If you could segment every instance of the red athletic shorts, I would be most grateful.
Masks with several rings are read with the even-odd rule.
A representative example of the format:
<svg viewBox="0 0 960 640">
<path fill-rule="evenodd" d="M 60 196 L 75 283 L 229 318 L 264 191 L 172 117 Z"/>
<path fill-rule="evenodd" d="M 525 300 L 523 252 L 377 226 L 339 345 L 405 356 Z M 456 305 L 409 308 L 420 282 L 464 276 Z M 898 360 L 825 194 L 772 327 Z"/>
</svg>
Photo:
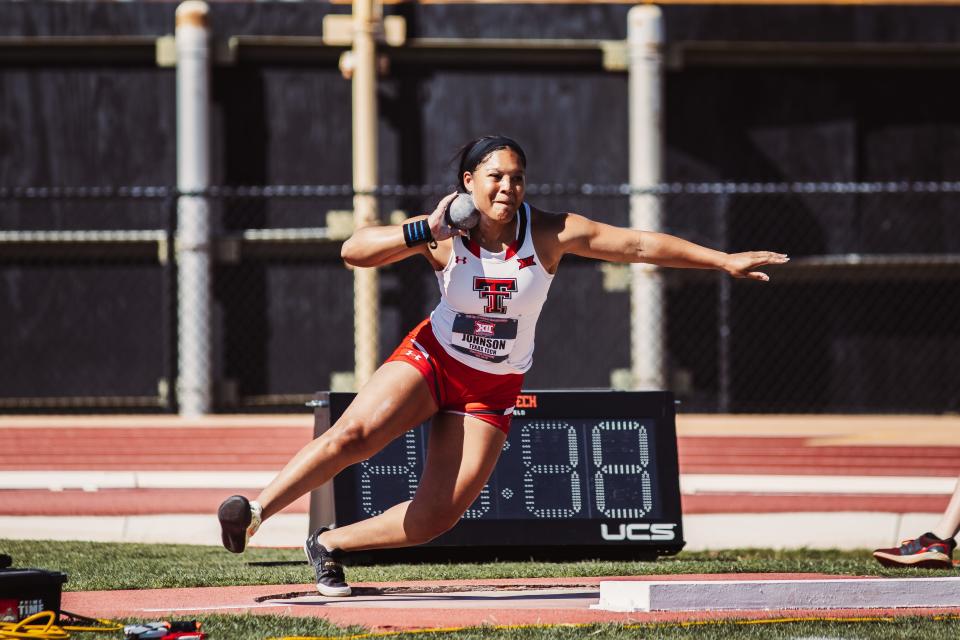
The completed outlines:
<svg viewBox="0 0 960 640">
<path fill-rule="evenodd" d="M 436 340 L 428 317 L 409 333 L 387 361 L 402 361 L 413 365 L 424 377 L 441 412 L 469 415 L 493 425 L 507 434 L 517 398 L 521 390 L 523 374 L 492 374 L 476 370 L 450 356 Z"/>
</svg>

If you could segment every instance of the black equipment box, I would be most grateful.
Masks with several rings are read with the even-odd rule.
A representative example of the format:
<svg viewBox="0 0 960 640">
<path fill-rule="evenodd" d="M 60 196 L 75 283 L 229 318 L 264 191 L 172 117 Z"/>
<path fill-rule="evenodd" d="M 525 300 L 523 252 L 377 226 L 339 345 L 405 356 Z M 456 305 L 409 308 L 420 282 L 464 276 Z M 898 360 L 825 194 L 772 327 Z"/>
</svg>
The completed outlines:
<svg viewBox="0 0 960 640">
<path fill-rule="evenodd" d="M 52 611 L 59 622 L 62 586 L 67 580 L 67 575 L 63 573 L 38 569 L 7 568 L 0 570 L 0 622 L 17 622 L 42 611 Z"/>
</svg>

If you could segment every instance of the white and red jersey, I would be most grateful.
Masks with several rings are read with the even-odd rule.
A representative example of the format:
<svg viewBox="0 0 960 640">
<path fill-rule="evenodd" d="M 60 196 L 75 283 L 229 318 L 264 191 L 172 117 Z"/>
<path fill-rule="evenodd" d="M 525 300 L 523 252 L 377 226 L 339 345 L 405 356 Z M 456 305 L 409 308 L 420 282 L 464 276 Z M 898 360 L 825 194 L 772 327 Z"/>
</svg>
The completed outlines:
<svg viewBox="0 0 960 640">
<path fill-rule="evenodd" d="M 434 335 L 451 357 L 477 370 L 495 374 L 525 373 L 532 365 L 535 328 L 553 278 L 543 267 L 534 247 L 531 230 L 531 214 L 529 205 L 524 203 L 517 213 L 517 238 L 502 252 L 492 254 L 464 236 L 454 237 L 451 255 L 445 268 L 437 273 L 442 298 L 430 318 Z"/>
</svg>

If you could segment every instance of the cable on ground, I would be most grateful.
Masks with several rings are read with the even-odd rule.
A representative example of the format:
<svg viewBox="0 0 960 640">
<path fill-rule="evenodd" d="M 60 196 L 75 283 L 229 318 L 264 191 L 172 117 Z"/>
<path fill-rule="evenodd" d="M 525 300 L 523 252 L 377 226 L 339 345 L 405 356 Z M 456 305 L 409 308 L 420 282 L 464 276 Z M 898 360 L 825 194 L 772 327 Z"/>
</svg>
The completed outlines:
<svg viewBox="0 0 960 640">
<path fill-rule="evenodd" d="M 56 624 L 57 616 L 54 611 L 42 611 L 27 617 L 18 622 L 0 622 L 0 640 L 65 640 L 70 638 L 70 633 L 83 632 L 107 632 L 122 631 L 123 625 L 111 620 L 92 618 L 64 611 L 60 614 L 67 616 L 70 622 L 85 622 L 90 624 L 82 626 L 75 624 Z"/>
</svg>

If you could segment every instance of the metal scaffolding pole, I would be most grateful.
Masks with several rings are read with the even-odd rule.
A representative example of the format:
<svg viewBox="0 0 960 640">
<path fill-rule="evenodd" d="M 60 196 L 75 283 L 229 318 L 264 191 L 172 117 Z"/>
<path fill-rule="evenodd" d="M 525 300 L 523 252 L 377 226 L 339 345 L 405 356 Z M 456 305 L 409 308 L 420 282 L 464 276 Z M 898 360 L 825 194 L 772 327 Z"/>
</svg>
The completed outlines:
<svg viewBox="0 0 960 640">
<path fill-rule="evenodd" d="M 661 228 L 660 199 L 655 193 L 636 193 L 636 189 L 652 188 L 662 181 L 662 61 L 663 31 L 661 10 L 653 5 L 634 6 L 628 13 L 629 89 L 629 179 L 634 192 L 631 197 L 630 217 L 631 227 L 656 232 Z M 663 311 L 664 304 L 662 274 L 658 268 L 647 264 L 633 264 L 631 283 L 631 358 L 633 387 L 638 390 L 663 389 L 665 385 L 663 348 L 665 335 Z"/>
<path fill-rule="evenodd" d="M 353 10 L 353 69 L 352 82 L 353 104 L 353 184 L 356 194 L 354 198 L 354 229 L 379 223 L 376 197 L 371 193 L 377 185 L 378 109 L 376 90 L 376 37 L 380 28 L 380 15 L 375 10 L 375 0 L 355 0 Z M 378 272 L 373 268 L 355 268 L 354 275 L 355 387 L 359 388 L 371 377 L 377 366 L 379 355 L 379 320 Z"/>
<path fill-rule="evenodd" d="M 177 181 L 179 190 L 188 194 L 179 196 L 176 244 L 176 258 L 178 270 L 178 368 L 177 393 L 180 415 L 194 417 L 209 413 L 212 407 L 211 354 L 210 326 L 211 306 L 210 269 L 211 261 L 209 206 L 205 197 L 197 194 L 210 186 L 209 111 L 210 60 L 207 3 L 197 0 L 189 0 L 180 4 L 176 10 L 177 90 Z"/>
</svg>

